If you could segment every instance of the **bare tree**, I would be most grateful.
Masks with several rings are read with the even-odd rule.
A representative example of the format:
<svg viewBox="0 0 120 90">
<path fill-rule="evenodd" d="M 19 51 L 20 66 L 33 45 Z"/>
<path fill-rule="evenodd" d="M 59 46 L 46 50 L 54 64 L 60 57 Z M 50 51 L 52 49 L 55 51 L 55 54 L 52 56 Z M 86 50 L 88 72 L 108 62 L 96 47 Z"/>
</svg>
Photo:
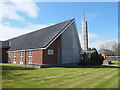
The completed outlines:
<svg viewBox="0 0 120 90">
<path fill-rule="evenodd" d="M 118 55 L 118 51 L 120 51 L 120 43 L 118 46 L 118 43 L 114 41 L 110 41 L 112 42 L 107 42 L 101 45 L 100 48 L 105 50 L 108 55 Z M 119 49 L 118 47 L 119 45 Z"/>
</svg>

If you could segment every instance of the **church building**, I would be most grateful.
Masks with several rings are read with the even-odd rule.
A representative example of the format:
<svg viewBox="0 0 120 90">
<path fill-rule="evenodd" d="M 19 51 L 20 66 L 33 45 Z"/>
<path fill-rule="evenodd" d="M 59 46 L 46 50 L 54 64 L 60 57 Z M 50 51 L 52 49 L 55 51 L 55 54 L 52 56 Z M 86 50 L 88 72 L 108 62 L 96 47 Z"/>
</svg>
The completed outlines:
<svg viewBox="0 0 120 90">
<path fill-rule="evenodd" d="M 8 55 L 8 62 L 12 64 L 19 64 L 23 65 L 36 64 L 42 65 L 43 64 L 62 64 L 75 63 L 79 63 L 81 59 L 80 53 L 82 49 L 80 43 L 76 26 L 75 21 L 75 19 L 71 19 L 48 27 L 25 34 L 11 39 L 4 41 L 6 42 L 10 43 L 9 44 L 6 51 Z"/>
</svg>

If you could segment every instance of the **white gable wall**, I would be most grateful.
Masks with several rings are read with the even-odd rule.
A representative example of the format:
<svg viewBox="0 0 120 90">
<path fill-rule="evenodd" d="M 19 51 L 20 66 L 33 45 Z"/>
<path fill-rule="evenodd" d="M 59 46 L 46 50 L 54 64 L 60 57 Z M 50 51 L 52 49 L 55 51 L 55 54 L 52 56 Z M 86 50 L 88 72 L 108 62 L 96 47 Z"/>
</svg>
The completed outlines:
<svg viewBox="0 0 120 90">
<path fill-rule="evenodd" d="M 81 46 L 80 46 L 78 34 L 75 26 L 75 22 L 73 22 L 63 33 L 61 36 L 61 63 L 75 63 L 79 62 L 81 58 L 80 55 Z"/>
</svg>

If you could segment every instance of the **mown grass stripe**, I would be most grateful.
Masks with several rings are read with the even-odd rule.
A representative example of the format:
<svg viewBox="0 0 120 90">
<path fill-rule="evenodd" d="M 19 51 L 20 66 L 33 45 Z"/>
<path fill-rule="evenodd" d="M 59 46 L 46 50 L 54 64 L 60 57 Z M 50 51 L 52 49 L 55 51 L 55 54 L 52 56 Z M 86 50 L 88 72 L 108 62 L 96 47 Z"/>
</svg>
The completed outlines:
<svg viewBox="0 0 120 90">
<path fill-rule="evenodd" d="M 79 88 L 83 87 L 84 88 L 88 87 L 92 87 L 96 88 L 97 86 L 95 85 L 100 85 L 100 83 L 102 84 L 106 82 L 106 85 L 101 86 L 101 88 L 103 87 L 105 88 L 110 86 L 111 88 L 115 88 L 117 83 L 119 82 L 115 81 L 118 78 L 117 73 L 117 68 L 102 68 L 102 66 L 97 66 L 95 69 L 95 65 L 93 68 L 85 67 L 87 68 L 46 68 L 31 70 L 33 69 L 24 70 L 24 69 L 20 70 L 16 70 L 23 67 L 26 68 L 25 66 L 20 67 L 20 65 L 16 66 L 12 65 L 8 65 L 8 68 L 12 66 L 15 70 L 11 70 L 7 69 L 6 68 L 5 66 L 3 71 L 5 72 L 3 77 L 3 87 L 8 88 L 42 88 L 75 88 Z M 108 79 L 111 78 L 111 82 L 107 82 L 109 81 Z M 9 74 L 5 74 L 6 73 L 8 73 L 9 71 Z M 8 64 L 4 65 L 7 66 L 7 65 Z M 105 79 L 106 76 L 107 79 Z M 16 69 L 14 68 L 18 68 Z M 111 73 L 113 74 L 110 74 Z M 103 81 L 105 82 L 102 82 Z"/>
<path fill-rule="evenodd" d="M 49 81 L 51 83 L 53 82 L 50 81 L 54 79 L 47 79 L 49 80 L 44 80 L 45 82 L 45 83 L 42 84 L 40 81 L 41 84 L 38 86 L 42 86 L 43 88 L 44 85 L 48 85 L 50 83 L 47 83 L 47 81 Z M 61 81 L 61 78 L 56 78 L 60 80 L 56 80 L 56 83 L 59 81 Z M 93 71 L 100 70 L 98 69 L 93 69 L 95 70 L 91 70 Z M 26 82 L 29 86 L 29 83 L 31 83 L 31 81 L 30 82 Z M 67 78 L 62 78 L 63 80 Z M 21 82 L 16 81 L 19 83 Z M 37 83 L 38 85 L 39 83 L 39 82 Z M 91 72 L 90 70 L 89 72 Z M 64 73 L 66 73 L 65 71 Z M 54 83 L 55 83 L 54 81 L 53 84 Z M 87 72 L 88 72 L 88 71 L 87 70 Z M 76 71 L 76 73 L 77 73 L 77 72 Z M 85 73 L 85 72 L 84 71 L 84 73 Z M 82 73 L 81 72 L 81 74 L 82 74 Z M 71 75 L 71 74 L 70 73 L 70 75 Z M 86 73 L 86 75 L 87 75 L 87 74 Z M 39 80 L 39 79 L 38 78 L 38 80 Z M 35 79 L 35 81 L 36 81 L 36 80 Z M 33 81 L 32 82 L 33 84 Z M 32 84 L 32 86 L 33 86 L 33 85 Z"/>
<path fill-rule="evenodd" d="M 117 72 L 114 70 L 109 71 L 111 70 L 108 71 L 108 72 L 101 74 L 97 75 L 99 76 L 94 76 L 88 79 L 89 80 L 84 80 L 82 85 L 81 83 L 81 86 L 78 85 L 78 86 L 75 87 L 85 87 L 86 85 L 86 88 L 94 88 L 96 84 L 98 84 L 102 81 L 106 79 L 104 78 L 113 72 Z"/>
<path fill-rule="evenodd" d="M 93 72 L 93 74 L 85 78 L 76 80 L 76 82 L 72 81 L 71 86 L 69 83 L 68 86 L 65 86 L 69 88 L 76 87 L 83 88 L 84 86 L 83 87 L 84 83 L 87 88 L 88 83 L 87 85 L 87 81 L 92 79 L 93 78 L 98 76 L 98 75 L 98 74 L 94 74 Z M 99 70 L 100 75 L 99 73 L 100 76 L 102 76 L 108 73 L 108 72 L 103 73 L 105 74 L 102 73 L 101 74 Z"/>
<path fill-rule="evenodd" d="M 63 87 L 65 86 L 68 87 L 79 81 L 79 80 L 83 80 L 84 79 L 85 81 L 86 77 L 89 77 L 92 76 L 93 74 L 92 74 L 93 72 L 92 71 L 94 71 L 94 69 L 92 71 L 89 71 L 89 72 L 92 72 L 92 73 L 80 74 L 77 76 L 73 78 L 67 80 L 66 79 L 63 79 L 63 81 L 60 82 L 58 80 L 57 85 L 55 85 L 53 84 L 53 86 L 52 85 L 50 85 L 52 89 L 52 87 Z M 98 70 L 99 72 L 101 71 L 101 72 L 104 72 L 102 70 Z M 63 83 L 65 83 L 63 84 Z M 72 84 L 70 85 L 70 84 Z M 88 72 L 88 71 L 87 71 Z M 68 85 L 68 86 L 67 86 Z"/>
<path fill-rule="evenodd" d="M 104 87 L 108 88 L 113 88 L 110 86 L 112 85 L 108 83 L 112 81 L 112 83 L 115 78 L 116 76 L 117 78 L 117 72 L 111 72 L 113 73 L 109 73 L 111 74 L 105 77 L 111 76 L 109 78 L 105 79 L 104 79 L 100 82 L 98 82 L 100 83 L 95 86 L 97 88 L 106 88 Z M 117 84 L 113 87 L 116 88 L 119 86 Z M 117 80 L 115 81 L 117 82 Z M 108 85 L 107 86 L 107 84 L 108 84 Z M 109 84 L 109 87 L 108 86 Z"/>
<path fill-rule="evenodd" d="M 56 83 L 58 83 L 58 81 L 61 81 L 63 79 L 63 80 L 67 78 L 64 78 L 62 76 L 58 78 L 52 78 L 52 79 L 43 79 L 43 81 L 45 81 L 45 83 L 42 84 L 40 81 L 40 86 L 42 86 L 43 87 L 44 86 L 45 87 L 44 85 L 48 85 L 49 83 L 55 83 L 55 81 L 56 81 Z M 69 74 L 64 77 L 70 76 L 71 74 Z M 38 80 L 40 79 L 37 80 L 38 82 L 37 84 L 39 85 L 39 81 Z M 64 72 L 65 74 L 64 75 L 66 74 L 66 72 Z M 36 81 L 36 80 L 33 80 Z M 56 80 L 54 81 L 54 80 Z M 85 72 L 84 72 L 85 73 Z M 33 81 L 32 81 L 33 82 Z M 53 81 L 53 82 L 52 82 Z"/>
</svg>

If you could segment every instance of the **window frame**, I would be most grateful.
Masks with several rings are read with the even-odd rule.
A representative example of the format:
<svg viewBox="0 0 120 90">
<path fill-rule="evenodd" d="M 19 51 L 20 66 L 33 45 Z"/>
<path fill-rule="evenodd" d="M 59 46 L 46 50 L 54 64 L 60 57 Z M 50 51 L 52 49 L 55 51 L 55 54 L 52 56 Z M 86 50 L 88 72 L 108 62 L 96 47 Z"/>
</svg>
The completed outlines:
<svg viewBox="0 0 120 90">
<path fill-rule="evenodd" d="M 9 51 L 8 56 L 8 63 L 10 63 L 10 61 L 11 53 Z"/>
<path fill-rule="evenodd" d="M 23 63 L 24 52 L 22 50 L 20 53 L 20 64 L 24 64 Z"/>
<path fill-rule="evenodd" d="M 54 49 L 48 49 L 47 52 L 48 55 L 54 55 Z"/>
<path fill-rule="evenodd" d="M 32 64 L 32 51 L 28 51 L 28 64 Z"/>
</svg>

